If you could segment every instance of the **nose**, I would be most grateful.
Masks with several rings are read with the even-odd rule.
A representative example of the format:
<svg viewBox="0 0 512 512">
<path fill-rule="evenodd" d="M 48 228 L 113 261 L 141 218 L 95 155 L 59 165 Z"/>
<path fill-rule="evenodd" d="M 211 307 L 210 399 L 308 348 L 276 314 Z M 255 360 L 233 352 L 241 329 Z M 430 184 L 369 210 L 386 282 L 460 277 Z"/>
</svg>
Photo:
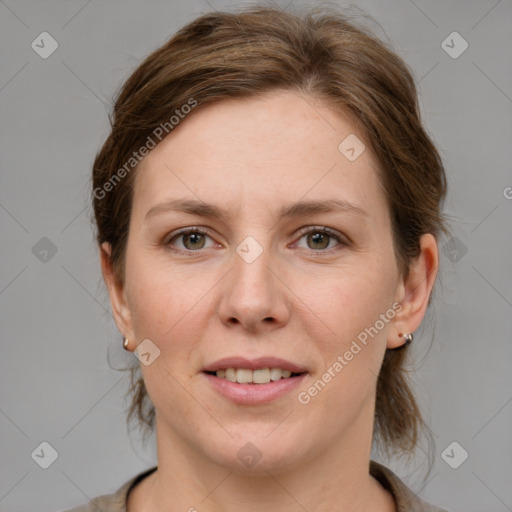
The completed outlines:
<svg viewBox="0 0 512 512">
<path fill-rule="evenodd" d="M 253 261 L 247 260 L 236 252 L 233 257 L 233 267 L 225 278 L 219 309 L 219 314 L 223 323 L 227 326 L 240 325 L 246 330 L 254 333 L 271 331 L 284 326 L 288 321 L 290 314 L 288 288 L 284 285 L 285 280 L 276 261 L 271 257 L 270 250 L 266 249 Z"/>
</svg>

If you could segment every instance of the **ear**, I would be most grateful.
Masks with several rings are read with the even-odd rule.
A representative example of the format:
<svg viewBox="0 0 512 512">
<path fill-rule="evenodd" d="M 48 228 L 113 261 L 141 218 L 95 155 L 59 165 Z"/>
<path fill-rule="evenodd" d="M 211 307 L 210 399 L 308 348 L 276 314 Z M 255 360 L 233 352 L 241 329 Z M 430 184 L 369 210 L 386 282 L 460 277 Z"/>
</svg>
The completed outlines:
<svg viewBox="0 0 512 512">
<path fill-rule="evenodd" d="M 423 234 L 420 240 L 421 253 L 411 264 L 408 276 L 401 281 L 398 288 L 396 299 L 403 307 L 394 317 L 387 342 L 387 349 L 396 348 L 404 344 L 403 334 L 412 333 L 419 328 L 425 314 L 438 270 L 439 263 L 438 246 L 435 238 L 431 233 Z"/>
<path fill-rule="evenodd" d="M 111 262 L 111 246 L 107 241 L 100 245 L 100 256 L 102 272 L 104 280 L 108 288 L 112 310 L 115 322 L 118 329 L 122 335 L 130 340 L 134 340 L 134 333 L 132 323 L 131 313 L 126 300 L 124 283 L 115 274 Z"/>
</svg>

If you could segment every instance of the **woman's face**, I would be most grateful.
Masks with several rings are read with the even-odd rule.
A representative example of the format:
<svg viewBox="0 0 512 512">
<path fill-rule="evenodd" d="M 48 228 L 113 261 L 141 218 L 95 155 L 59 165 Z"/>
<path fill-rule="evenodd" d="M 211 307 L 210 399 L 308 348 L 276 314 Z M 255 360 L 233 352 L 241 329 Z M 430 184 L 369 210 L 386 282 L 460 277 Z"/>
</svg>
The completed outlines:
<svg viewBox="0 0 512 512">
<path fill-rule="evenodd" d="M 403 343 L 398 334 L 418 325 L 401 325 L 399 311 L 406 292 L 394 256 L 389 212 L 376 174 L 377 164 L 362 136 L 351 123 L 312 98 L 285 92 L 275 92 L 256 99 L 230 100 L 196 111 L 145 157 L 137 172 L 127 247 L 125 284 L 111 292 L 118 327 L 130 340 L 132 350 L 145 339 L 141 367 L 147 391 L 156 409 L 159 442 L 182 448 L 199 463 L 224 465 L 238 471 L 281 470 L 328 452 L 350 454 L 357 447 L 368 448 L 373 426 L 376 381 L 385 350 Z M 228 367 L 247 371 L 226 373 L 236 380 L 280 378 L 269 383 L 240 383 L 205 373 Z M 266 369 L 289 367 L 301 376 L 285 378 L 287 374 Z M 179 230 L 197 228 L 206 234 L 178 234 Z M 174 210 L 170 202 L 187 202 L 188 208 Z"/>
</svg>

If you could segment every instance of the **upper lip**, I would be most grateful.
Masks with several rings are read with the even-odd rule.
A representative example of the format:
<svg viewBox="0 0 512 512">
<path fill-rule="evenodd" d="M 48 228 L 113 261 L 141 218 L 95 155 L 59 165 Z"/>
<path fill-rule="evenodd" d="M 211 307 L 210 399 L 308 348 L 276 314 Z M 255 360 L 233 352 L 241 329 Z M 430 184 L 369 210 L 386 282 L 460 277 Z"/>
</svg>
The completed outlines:
<svg viewBox="0 0 512 512">
<path fill-rule="evenodd" d="M 243 357 L 235 356 L 223 358 L 209 364 L 203 368 L 203 371 L 210 372 L 228 368 L 249 369 L 254 370 L 266 368 L 279 368 L 283 370 L 288 370 L 294 373 L 303 373 L 307 371 L 305 368 L 286 360 L 274 357 L 261 357 L 249 360 Z"/>
</svg>

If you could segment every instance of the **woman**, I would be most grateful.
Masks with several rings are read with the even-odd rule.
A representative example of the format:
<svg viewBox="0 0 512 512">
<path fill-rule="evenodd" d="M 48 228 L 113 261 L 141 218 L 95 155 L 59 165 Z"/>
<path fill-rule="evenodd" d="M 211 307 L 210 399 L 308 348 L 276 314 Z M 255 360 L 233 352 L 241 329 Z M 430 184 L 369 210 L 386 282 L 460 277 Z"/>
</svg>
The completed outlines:
<svg viewBox="0 0 512 512">
<path fill-rule="evenodd" d="M 299 511 L 441 511 L 418 498 L 390 469 L 369 459 L 373 441 L 390 452 L 412 453 L 421 433 L 422 418 L 407 382 L 405 364 L 408 347 L 428 308 L 438 269 L 438 238 L 448 231 L 440 209 L 447 190 L 442 161 L 420 122 L 415 85 L 407 66 L 379 40 L 334 11 L 295 14 L 261 6 L 235 14 L 211 13 L 194 20 L 145 60 L 124 84 L 113 110 L 112 131 L 93 164 L 93 200 L 103 275 L 108 288 L 115 321 L 143 376 L 132 381 L 134 398 L 129 417 L 136 413 L 148 428 L 156 426 L 158 465 L 134 477 L 113 494 L 104 495 L 73 511 Z"/>
</svg>

